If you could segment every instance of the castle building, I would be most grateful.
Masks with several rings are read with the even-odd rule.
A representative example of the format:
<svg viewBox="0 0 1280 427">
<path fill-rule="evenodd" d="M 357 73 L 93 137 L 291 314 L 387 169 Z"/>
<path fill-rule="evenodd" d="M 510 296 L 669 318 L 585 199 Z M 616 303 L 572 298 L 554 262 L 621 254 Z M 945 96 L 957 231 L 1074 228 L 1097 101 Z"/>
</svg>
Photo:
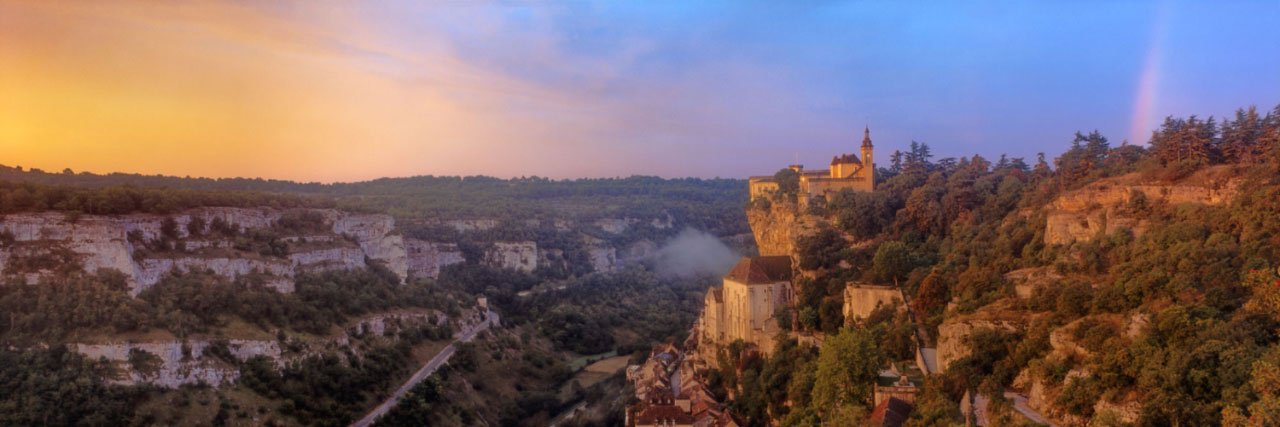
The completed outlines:
<svg viewBox="0 0 1280 427">
<path fill-rule="evenodd" d="M 763 354 L 770 355 L 774 348 L 774 337 L 780 330 L 775 314 L 779 307 L 789 307 L 794 297 L 791 284 L 791 260 L 789 256 L 764 256 L 760 257 L 745 257 L 724 276 L 722 286 L 710 290 L 705 299 L 705 309 L 699 329 L 704 341 L 723 346 L 739 339 L 757 346 Z"/>
<path fill-rule="evenodd" d="M 799 174 L 799 183 L 798 200 L 802 206 L 807 205 L 808 201 L 814 198 L 847 189 L 858 191 L 872 191 L 874 182 L 873 145 L 869 136 L 869 128 L 865 128 L 861 149 L 861 159 L 852 153 L 833 157 L 829 170 L 804 170 L 803 165 L 795 164 L 788 167 Z M 749 178 L 750 197 L 752 201 L 771 196 L 779 190 L 779 185 L 774 176 L 754 176 Z"/>
</svg>

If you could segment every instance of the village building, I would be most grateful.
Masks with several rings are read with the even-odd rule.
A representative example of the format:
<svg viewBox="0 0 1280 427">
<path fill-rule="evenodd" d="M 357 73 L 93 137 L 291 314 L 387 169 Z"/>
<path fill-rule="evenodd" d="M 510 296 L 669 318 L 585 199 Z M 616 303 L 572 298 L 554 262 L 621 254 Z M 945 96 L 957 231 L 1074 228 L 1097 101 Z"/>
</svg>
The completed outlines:
<svg viewBox="0 0 1280 427">
<path fill-rule="evenodd" d="M 726 346 L 737 339 L 754 345 L 765 355 L 771 354 L 774 349 L 774 337 L 781 329 L 775 316 L 779 308 L 790 307 L 794 297 L 791 282 L 791 259 L 787 256 L 764 256 L 760 257 L 745 257 L 724 276 L 722 286 L 710 290 L 705 299 L 705 311 L 698 329 L 702 334 L 703 342 L 709 344 L 707 348 Z"/>
<path fill-rule="evenodd" d="M 857 191 L 872 191 L 874 183 L 873 145 L 869 136 L 869 128 L 865 128 L 861 149 L 861 159 L 852 153 L 833 157 L 829 169 L 821 170 L 804 170 L 803 165 L 795 164 L 788 167 L 799 174 L 799 188 L 797 196 L 801 206 L 806 206 L 810 200 L 846 189 Z M 772 197 L 780 188 L 775 176 L 754 176 L 749 178 L 750 197 L 752 201 Z"/>
<path fill-rule="evenodd" d="M 634 365 L 627 368 L 627 377 L 634 387 L 639 403 L 627 408 L 625 426 L 632 427 L 739 427 L 743 423 L 731 414 L 716 398 L 698 373 L 698 366 L 702 365 L 695 351 L 686 355 L 672 344 L 662 344 L 654 348 L 643 365 Z M 697 345 L 693 340 L 685 343 Z"/>
</svg>

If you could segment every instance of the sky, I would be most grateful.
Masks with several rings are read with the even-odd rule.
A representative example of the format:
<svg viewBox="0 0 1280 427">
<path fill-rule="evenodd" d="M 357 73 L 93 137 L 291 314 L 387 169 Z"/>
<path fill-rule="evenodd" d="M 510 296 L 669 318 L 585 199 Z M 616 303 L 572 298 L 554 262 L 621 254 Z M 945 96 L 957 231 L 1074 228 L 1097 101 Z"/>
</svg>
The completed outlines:
<svg viewBox="0 0 1280 427">
<path fill-rule="evenodd" d="M 835 154 L 858 152 L 864 126 L 870 127 L 878 164 L 914 140 L 929 144 L 936 158 L 973 155 L 1035 158 L 1039 151 L 1053 157 L 1067 148 L 1075 131 L 1099 130 L 1114 143 L 1144 144 L 1164 116 L 1222 116 L 1253 104 L 1266 111 L 1280 104 L 1280 2 L 1150 2 L 1128 1 L 906 2 L 604 1 L 490 2 L 22 1 L 0 0 L 0 164 L 61 170 L 223 177 L 258 177 L 327 182 L 419 175 L 537 176 L 563 178 L 645 175 L 741 178 L 769 174 L 795 161 L 822 169 Z"/>
</svg>

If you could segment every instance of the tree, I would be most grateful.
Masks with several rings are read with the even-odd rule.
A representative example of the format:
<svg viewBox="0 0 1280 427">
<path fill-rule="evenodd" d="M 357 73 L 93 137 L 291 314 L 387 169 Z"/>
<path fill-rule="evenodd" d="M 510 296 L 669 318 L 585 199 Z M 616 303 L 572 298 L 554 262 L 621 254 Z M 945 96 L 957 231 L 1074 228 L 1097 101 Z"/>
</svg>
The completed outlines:
<svg viewBox="0 0 1280 427">
<path fill-rule="evenodd" d="M 1259 427 L 1280 425 L 1280 367 L 1273 363 L 1265 361 L 1256 361 L 1252 369 L 1252 377 L 1249 384 L 1259 398 L 1248 406 L 1248 414 L 1247 418 L 1240 409 L 1234 406 L 1229 406 L 1223 409 L 1222 418 L 1223 425 L 1229 427 Z"/>
<path fill-rule="evenodd" d="M 845 241 L 839 233 L 830 227 L 824 227 L 813 234 L 805 235 L 797 239 L 797 251 L 799 255 L 799 268 L 806 270 L 813 270 L 834 267 L 840 260 L 840 251 L 845 247 Z"/>
<path fill-rule="evenodd" d="M 873 258 L 873 270 L 878 279 L 884 282 L 892 282 L 896 284 L 908 274 L 913 268 L 910 252 L 906 245 L 899 241 L 891 241 L 880 245 Z"/>
<path fill-rule="evenodd" d="M 886 359 L 873 334 L 869 330 L 853 327 L 846 327 L 833 337 L 828 338 L 820 351 L 815 385 L 812 397 L 821 417 L 828 422 L 833 423 L 837 420 L 847 420 L 855 416 L 862 416 L 871 405 L 873 385 L 877 378 L 879 370 L 885 363 Z"/>
<path fill-rule="evenodd" d="M 799 178 L 800 174 L 796 171 L 790 168 L 785 168 L 778 171 L 774 174 L 774 178 L 778 185 L 778 193 L 784 195 L 794 195 L 798 193 L 799 189 Z"/>
<path fill-rule="evenodd" d="M 1171 116 L 1167 117 L 1159 130 L 1154 131 L 1150 143 L 1152 153 L 1164 164 L 1177 164 L 1187 161 L 1195 162 L 1201 164 L 1210 164 L 1218 158 L 1218 148 L 1216 144 L 1217 129 L 1216 120 L 1212 116 L 1206 121 L 1200 120 L 1193 114 L 1187 119 L 1175 119 Z"/>
<path fill-rule="evenodd" d="M 859 192 L 846 189 L 834 195 L 829 205 L 830 209 L 834 211 L 837 222 L 844 231 L 860 239 L 868 239 L 880 234 L 892 221 L 896 211 L 895 202 L 890 200 L 891 196 L 884 192 Z"/>
<path fill-rule="evenodd" d="M 928 275 L 927 275 L 921 283 L 912 304 L 916 311 L 926 316 L 935 312 L 943 307 L 950 299 L 950 290 L 943 276 L 936 269 Z"/>
<path fill-rule="evenodd" d="M 1250 106 L 1248 110 L 1240 109 L 1236 111 L 1235 120 L 1224 120 L 1222 127 L 1221 146 L 1223 161 L 1230 163 L 1250 163 L 1258 161 L 1265 149 L 1260 145 L 1263 135 L 1264 118 L 1259 115 L 1255 106 Z"/>
</svg>

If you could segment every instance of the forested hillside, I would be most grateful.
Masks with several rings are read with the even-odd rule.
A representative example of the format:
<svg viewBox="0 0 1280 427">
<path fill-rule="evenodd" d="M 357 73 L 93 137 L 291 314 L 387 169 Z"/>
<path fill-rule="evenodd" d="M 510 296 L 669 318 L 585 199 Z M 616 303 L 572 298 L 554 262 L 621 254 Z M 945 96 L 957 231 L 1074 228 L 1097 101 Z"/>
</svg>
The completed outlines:
<svg viewBox="0 0 1280 427">
<path fill-rule="evenodd" d="M 0 165 L 0 182 L 8 183 L 0 189 L 1 205 L 7 211 L 27 209 L 59 209 L 95 213 L 153 212 L 203 205 L 269 205 L 309 203 L 385 212 L 406 220 L 478 218 L 505 220 L 565 219 L 591 220 L 600 218 L 631 217 L 647 221 L 672 215 L 682 224 L 724 235 L 746 232 L 739 208 L 746 197 L 745 181 L 733 179 L 669 179 L 643 177 L 554 180 L 536 177 L 503 179 L 482 176 L 385 178 L 370 181 L 328 184 L 241 178 L 190 178 L 117 173 L 103 175 L 67 170 L 53 172 Z M 44 185 L 18 185 L 25 182 Z"/>
<path fill-rule="evenodd" d="M 865 419 L 872 410 L 871 390 L 888 361 L 909 361 L 916 346 L 938 344 L 914 339 L 917 323 L 932 341 L 950 341 L 938 349 L 946 371 L 926 378 L 907 425 L 962 423 L 958 401 L 970 395 L 987 396 L 998 423 L 1031 423 L 1016 413 L 1003 391 L 1029 395 L 1030 406 L 1060 423 L 1114 425 L 1274 425 L 1280 415 L 1273 386 L 1280 357 L 1280 313 L 1276 301 L 1277 268 L 1280 264 L 1280 107 L 1263 114 L 1250 107 L 1228 119 L 1168 118 L 1146 146 L 1113 143 L 1097 132 L 1075 133 L 1067 151 L 1053 159 L 932 158 L 927 145 L 912 142 L 909 152 L 893 154 L 873 193 L 843 192 L 804 210 L 819 226 L 794 242 L 802 277 L 796 281 L 795 327 L 825 337 L 821 351 L 783 339 L 773 358 L 764 359 L 733 348 L 712 377 L 733 395 L 732 407 L 754 426 L 780 421 L 785 425 L 840 424 Z M 916 321 L 887 309 L 864 319 L 845 319 L 843 290 L 851 281 L 903 287 Z M 762 212 L 794 205 L 795 195 L 784 191 L 749 208 Z"/>
</svg>

